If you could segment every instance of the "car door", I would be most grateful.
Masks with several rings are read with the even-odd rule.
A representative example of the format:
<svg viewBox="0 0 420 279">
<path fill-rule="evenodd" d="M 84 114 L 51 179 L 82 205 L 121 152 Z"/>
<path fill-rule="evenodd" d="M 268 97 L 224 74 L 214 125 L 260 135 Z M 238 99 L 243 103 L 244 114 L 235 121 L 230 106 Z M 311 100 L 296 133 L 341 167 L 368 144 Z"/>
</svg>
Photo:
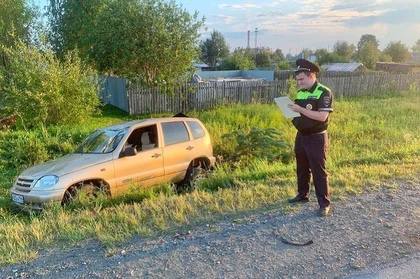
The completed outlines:
<svg viewBox="0 0 420 279">
<path fill-rule="evenodd" d="M 157 128 L 157 124 L 135 129 L 127 139 L 124 145 L 136 148 L 137 154 L 130 156 L 124 156 L 124 148 L 122 151 L 119 158 L 115 161 L 115 172 L 118 188 L 118 192 L 124 191 L 132 185 L 148 186 L 162 182 L 164 179 L 163 156 L 163 150 L 159 143 L 159 137 Z M 144 135 L 147 134 L 149 138 L 147 141 L 144 139 L 148 138 Z"/>
<path fill-rule="evenodd" d="M 179 120 L 178 121 L 164 122 L 161 123 L 162 132 L 163 136 L 164 148 L 164 157 L 165 179 L 176 182 L 184 178 L 186 170 L 188 166 L 193 159 L 194 150 L 195 146 L 191 144 L 190 137 L 189 133 L 184 122 Z"/>
</svg>

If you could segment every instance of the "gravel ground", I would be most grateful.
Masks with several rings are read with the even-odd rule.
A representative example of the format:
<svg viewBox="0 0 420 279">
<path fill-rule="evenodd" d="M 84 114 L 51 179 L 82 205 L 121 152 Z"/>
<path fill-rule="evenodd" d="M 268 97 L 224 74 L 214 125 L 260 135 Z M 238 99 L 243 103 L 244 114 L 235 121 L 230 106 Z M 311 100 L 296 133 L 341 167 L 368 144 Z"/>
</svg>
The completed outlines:
<svg viewBox="0 0 420 279">
<path fill-rule="evenodd" d="M 298 207 L 295 212 L 285 215 L 279 210 L 275 209 L 249 214 L 239 217 L 227 217 L 217 223 L 198 225 L 187 231 L 146 239 L 136 237 L 121 246 L 112 253 L 106 252 L 104 248 L 95 241 L 87 241 L 76 247 L 64 250 L 54 249 L 42 252 L 37 260 L 27 263 L 3 267 L 0 273 L 0 278 L 210 278 L 334 278 L 338 277 L 359 278 L 395 278 L 399 274 L 405 274 L 403 278 L 415 278 L 419 273 L 409 272 L 411 268 L 418 271 L 420 246 L 420 187 L 418 183 L 398 182 L 399 186 L 393 189 L 385 188 L 380 191 L 369 192 L 334 203 L 332 215 L 326 218 L 317 217 L 317 205 L 313 196 L 311 202 Z M 283 238 L 302 243 L 313 239 L 313 244 L 305 246 L 295 246 L 281 242 Z"/>
</svg>

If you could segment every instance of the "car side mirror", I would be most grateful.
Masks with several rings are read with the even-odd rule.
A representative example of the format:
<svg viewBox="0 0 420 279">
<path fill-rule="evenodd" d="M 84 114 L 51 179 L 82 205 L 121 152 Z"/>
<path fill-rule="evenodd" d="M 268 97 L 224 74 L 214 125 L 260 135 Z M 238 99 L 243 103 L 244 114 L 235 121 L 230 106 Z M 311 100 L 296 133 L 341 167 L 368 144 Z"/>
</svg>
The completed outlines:
<svg viewBox="0 0 420 279">
<path fill-rule="evenodd" d="M 135 147 L 133 147 L 129 146 L 128 148 L 127 146 L 121 154 L 120 157 L 126 157 L 133 156 L 137 155 L 137 151 Z"/>
</svg>

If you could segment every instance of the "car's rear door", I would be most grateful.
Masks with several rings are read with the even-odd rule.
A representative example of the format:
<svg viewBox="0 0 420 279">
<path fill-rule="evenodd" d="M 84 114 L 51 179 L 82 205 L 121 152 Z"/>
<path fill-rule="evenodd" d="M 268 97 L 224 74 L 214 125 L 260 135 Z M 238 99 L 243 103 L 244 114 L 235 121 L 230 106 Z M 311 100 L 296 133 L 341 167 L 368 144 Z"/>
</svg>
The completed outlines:
<svg viewBox="0 0 420 279">
<path fill-rule="evenodd" d="M 162 122 L 161 125 L 163 135 L 164 149 L 164 162 L 165 176 L 167 180 L 176 181 L 181 179 L 185 176 L 185 172 L 188 167 L 189 163 L 194 159 L 194 150 L 195 146 L 191 142 L 189 133 L 184 121 L 179 120 L 177 121 Z"/>
</svg>

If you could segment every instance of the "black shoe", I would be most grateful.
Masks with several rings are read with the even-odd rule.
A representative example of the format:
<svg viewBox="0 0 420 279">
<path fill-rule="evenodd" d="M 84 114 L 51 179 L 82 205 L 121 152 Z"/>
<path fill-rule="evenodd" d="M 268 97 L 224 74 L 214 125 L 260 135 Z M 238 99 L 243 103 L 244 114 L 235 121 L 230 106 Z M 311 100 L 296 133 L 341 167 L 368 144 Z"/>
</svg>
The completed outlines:
<svg viewBox="0 0 420 279">
<path fill-rule="evenodd" d="M 299 196 L 293 197 L 295 198 L 288 199 L 288 203 L 304 203 L 309 202 L 309 199 L 306 197 L 302 197 L 298 195 Z"/>
<path fill-rule="evenodd" d="M 319 209 L 319 216 L 321 217 L 325 217 L 330 215 L 330 206 L 326 206 L 328 207 L 323 207 Z"/>
</svg>

